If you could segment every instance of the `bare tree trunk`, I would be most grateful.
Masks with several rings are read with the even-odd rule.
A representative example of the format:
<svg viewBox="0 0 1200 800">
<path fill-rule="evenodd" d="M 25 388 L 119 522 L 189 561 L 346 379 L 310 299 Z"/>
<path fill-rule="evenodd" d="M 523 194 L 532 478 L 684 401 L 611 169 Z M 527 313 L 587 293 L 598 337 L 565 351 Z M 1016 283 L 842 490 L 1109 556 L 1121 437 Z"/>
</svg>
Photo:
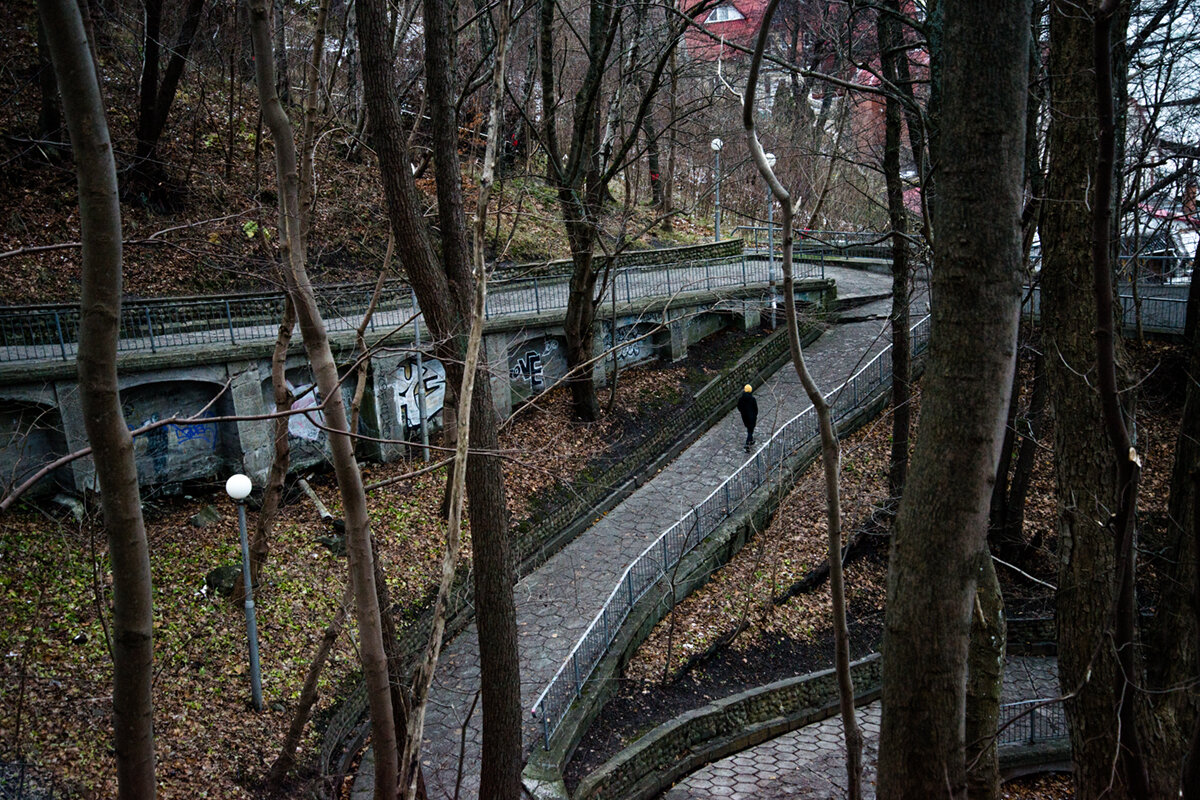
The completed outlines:
<svg viewBox="0 0 1200 800">
<path fill-rule="evenodd" d="M 274 54 L 276 78 L 276 91 L 281 103 L 285 105 L 290 104 L 290 76 L 286 37 L 286 29 L 284 15 L 283 0 L 272 0 L 272 8 L 274 24 Z"/>
<path fill-rule="evenodd" d="M 672 51 L 668 70 L 670 74 L 667 117 L 672 123 L 669 127 L 667 141 L 667 166 L 662 179 L 662 230 L 669 232 L 673 230 L 674 209 L 673 196 L 676 175 L 678 126 L 674 124 L 677 114 L 679 90 L 679 73 L 677 53 Z"/>
<path fill-rule="evenodd" d="M 520 794 L 521 746 L 521 716 L 515 611 L 512 593 L 514 578 L 500 460 L 495 455 L 498 441 L 489 380 L 478 380 L 472 400 L 472 449 L 466 476 L 473 550 L 483 707 L 482 797 L 515 798 Z M 386 13 L 381 0 L 358 0 L 357 8 L 365 90 L 371 132 L 380 167 L 392 230 L 406 258 L 406 269 L 442 361 L 447 367 L 447 382 L 461 384 L 463 332 L 470 313 L 473 280 L 468 259 L 451 260 L 450 253 L 466 253 L 465 245 L 444 251 L 444 266 L 435 256 L 416 193 L 393 90 Z M 448 72 L 443 47 L 451 26 L 441 18 L 444 11 L 434 8 L 426 13 L 427 89 L 435 131 L 454 131 Z M 465 237 L 465 223 L 453 221 L 453 197 L 442 204 L 441 191 L 450 191 L 460 183 L 454 135 L 435 133 L 435 163 L 451 176 L 444 182 L 439 174 L 439 213 L 443 238 Z"/>
<path fill-rule="evenodd" d="M 1175 790 L 1175 776 L 1183 769 L 1184 798 L 1200 797 L 1200 693 L 1180 690 L 1200 672 L 1200 572 L 1197 561 L 1200 550 L 1200 337 L 1193 331 L 1189 341 L 1190 355 L 1187 370 L 1187 392 L 1175 448 L 1168 509 L 1168 529 L 1162 555 L 1161 597 L 1148 636 L 1147 678 L 1154 723 L 1145 726 L 1147 759 L 1152 765 L 1153 790 L 1164 796 Z M 1191 290 L 1194 295 L 1200 283 L 1194 276 Z M 1186 750 L 1180 745 L 1191 737 Z"/>
<path fill-rule="evenodd" d="M 902 178 L 900 174 L 901 120 L 900 100 L 889 93 L 885 98 L 885 137 L 883 169 L 887 186 L 888 208 L 892 237 L 893 274 L 891 322 L 892 344 L 892 441 L 889 472 L 889 496 L 897 499 L 901 497 L 907 477 L 911 426 L 911 357 L 909 336 L 910 280 L 907 234 L 907 211 L 904 205 Z M 880 12 L 877 19 L 877 36 L 884 75 L 889 82 L 899 82 L 897 62 L 908 54 L 900 49 L 901 39 L 899 32 L 899 0 L 890 0 L 886 10 Z M 914 153 L 914 158 L 920 160 L 920 153 Z"/>
<path fill-rule="evenodd" d="M 1080 796 L 1118 799 L 1130 797 L 1128 784 L 1114 780 L 1113 764 L 1120 751 L 1116 711 L 1121 702 L 1116 690 L 1120 669 L 1111 636 L 1118 591 L 1115 582 L 1119 549 L 1106 522 L 1120 502 L 1117 477 L 1100 420 L 1104 416 L 1094 381 L 1098 365 L 1093 333 L 1099 326 L 1095 297 L 1079 290 L 1093 281 L 1091 257 L 1092 220 L 1088 209 L 1095 203 L 1096 78 L 1092 50 L 1094 3 L 1084 10 L 1074 2 L 1056 0 L 1050 7 L 1050 47 L 1048 73 L 1053 75 L 1047 154 L 1046 204 L 1041 231 L 1044 259 L 1041 276 L 1042 330 L 1054 424 L 1055 467 L 1058 498 L 1058 572 L 1056 606 L 1060 682 L 1073 695 L 1065 702 L 1074 757 L 1075 790 Z"/>
<path fill-rule="evenodd" d="M 1136 450 L 1126 421 L 1117 379 L 1116 324 L 1110 253 L 1116 130 L 1113 105 L 1112 31 L 1118 0 L 1104 0 L 1097 10 L 1093 31 L 1093 59 L 1099 143 L 1097 155 L 1095 196 L 1092 206 L 1092 277 L 1097 316 L 1096 338 L 1097 378 L 1103 420 L 1117 473 L 1118 504 L 1108 521 L 1116 545 L 1116 594 L 1115 621 L 1112 632 L 1119 668 L 1113 693 L 1118 697 L 1119 746 L 1118 775 L 1134 797 L 1148 797 L 1149 775 L 1143 756 L 1136 716 L 1140 667 L 1137 654 L 1135 579 L 1137 535 L 1136 514 L 1142 461 Z"/>
<path fill-rule="evenodd" d="M 285 307 L 272 356 L 272 385 L 277 417 L 272 421 L 274 454 L 263 496 L 262 505 L 256 521 L 255 533 L 250 544 L 250 566 L 253 585 L 258 585 L 269 554 L 269 543 L 281 502 L 285 480 L 290 468 L 290 446 L 288 438 L 288 417 L 283 415 L 290 410 L 293 397 L 287 385 L 285 374 L 286 360 L 296 320 L 294 303 L 289 295 L 285 295 Z M 239 601 L 235 592 L 234 602 Z"/>
<path fill-rule="evenodd" d="M 1035 457 L 1044 429 L 1047 384 L 1044 354 L 1039 352 L 1035 357 L 1033 381 L 1028 410 L 1023 416 L 1017 413 L 1019 383 L 1015 374 L 1005 446 L 1016 453 L 1015 465 L 1010 468 L 1011 453 L 1002 459 L 994 491 L 990 524 L 989 543 L 1001 558 L 1011 562 L 1021 560 L 1027 553 L 1029 546 L 1023 534 L 1024 517 L 1027 495 L 1031 484 Z"/>
<path fill-rule="evenodd" d="M 474 299 L 458 406 L 458 434 L 452 471 L 454 475 L 447 529 L 447 543 L 433 616 L 433 625 L 424 661 L 416 676 L 401 765 L 402 786 L 406 800 L 411 800 L 415 796 L 420 768 L 419 758 L 426 705 L 441 647 L 448 601 L 453 585 L 459 555 L 461 522 L 470 436 L 471 407 L 480 357 L 486 297 L 486 268 L 484 249 L 488 199 L 493 180 L 496 150 L 501 134 L 500 106 L 504 96 L 504 71 L 509 40 L 510 6 L 505 3 L 500 5 L 500 17 L 494 54 L 492 103 L 488 121 L 487 143 L 480 181 L 475 218 L 473 258 L 474 278 Z"/>
<path fill-rule="evenodd" d="M 397 787 L 397 750 L 387 664 L 375 583 L 374 564 L 363 484 L 353 450 L 337 369 L 306 271 L 301 240 L 298 166 L 292 127 L 275 92 L 273 60 L 266 55 L 272 50 L 267 0 L 252 0 L 251 17 L 256 53 L 256 78 L 265 120 L 275 142 L 281 230 L 280 243 L 287 260 L 289 290 L 295 301 L 298 320 L 314 376 L 325 406 L 329 448 L 342 499 L 351 582 L 355 594 L 360 641 L 360 657 L 367 686 L 375 755 L 375 796 L 380 799 L 393 797 Z"/>
<path fill-rule="evenodd" d="M 878 796 L 882 799 L 923 797 L 964 798 L 967 791 L 966 749 L 967 663 L 972 613 L 986 541 L 989 503 L 1001 447 L 1016 350 L 1019 297 L 1021 187 L 1029 25 L 1029 2 L 986 8 L 961 0 L 946 2 L 944 106 L 939 157 L 939 199 L 934 208 L 935 258 L 932 292 L 933 334 L 923 396 L 921 430 L 892 537 L 883 652 L 883 713 L 880 738 Z"/>
<path fill-rule="evenodd" d="M 123 416 L 118 389 L 116 360 L 122 286 L 122 237 L 116 168 L 101 93 L 76 0 L 41 0 L 38 4 L 62 97 L 78 178 L 82 248 L 81 324 L 77 361 L 81 407 L 98 479 L 112 572 L 113 746 L 117 762 L 118 797 L 122 800 L 154 799 L 156 789 L 152 697 L 153 657 L 153 625 L 150 564 L 131 435 Z"/>
<path fill-rule="evenodd" d="M 37 25 L 38 59 L 38 81 L 40 92 L 40 107 L 36 133 L 36 137 L 43 142 L 55 140 L 60 136 L 62 127 L 59 92 L 45 31 L 45 24 L 39 15 Z"/>
<path fill-rule="evenodd" d="M 793 221 L 799 199 L 795 201 L 778 180 L 768 163 L 755 129 L 755 97 L 759 72 L 773 16 L 780 0 L 771 0 L 764 15 L 749 72 L 743 110 L 743 122 L 751 155 L 782 208 L 782 265 L 785 311 L 789 344 L 793 366 L 817 415 L 822 447 L 822 460 L 826 492 L 827 524 L 827 557 L 830 569 L 831 613 L 835 637 L 835 664 L 839 693 L 839 703 L 846 749 L 847 797 L 851 800 L 859 800 L 862 795 L 862 736 L 856 720 L 853 683 L 850 671 L 849 637 L 846 619 L 844 578 L 842 562 L 842 525 L 839 482 L 840 450 L 829 404 L 807 370 L 800 341 L 793 277 Z"/>
<path fill-rule="evenodd" d="M 466 479 L 468 485 L 481 674 L 483 728 L 480 797 L 517 797 L 520 792 L 520 773 L 522 766 L 520 686 L 515 604 L 512 591 L 515 577 L 504 497 L 503 474 L 494 453 L 497 448 L 496 418 L 489 379 L 481 376 L 474 389 L 471 420 L 475 451 L 468 461 Z M 455 73 L 452 54 L 455 28 L 449 3 L 444 0 L 425 0 L 426 72 L 431 124 L 434 131 L 434 157 L 444 270 L 454 288 L 455 330 L 433 329 L 438 338 L 459 338 L 472 313 L 473 276 L 464 214 L 456 132 L 458 128 L 452 80 Z M 458 419 L 458 442 L 464 439 L 464 419 Z M 413 280 L 424 311 L 428 303 Z"/>
<path fill-rule="evenodd" d="M 143 190 L 153 188 L 155 182 L 162 179 L 164 172 L 161 165 L 157 163 L 155 152 L 176 94 L 199 23 L 205 0 L 188 0 L 176 42 L 170 50 L 170 57 L 160 85 L 159 80 L 159 64 L 161 48 L 163 0 L 144 0 L 145 11 L 143 35 L 143 63 L 140 88 L 134 169 L 135 178 L 145 184 L 136 188 Z"/>
<path fill-rule="evenodd" d="M 977 586 L 971 618 L 965 717 L 968 797 L 980 800 L 994 800 L 1000 796 L 1000 776 L 996 736 L 1001 700 L 1007 630 L 1001 589 L 991 557 L 986 548 L 981 552 Z"/>
<path fill-rule="evenodd" d="M 269 770 L 267 782 L 276 792 L 282 790 L 283 784 L 294 765 L 303 732 L 319 694 L 318 685 L 320 676 L 346 620 L 348 608 L 353 601 L 352 592 L 347 589 L 332 619 L 325 630 L 320 643 L 310 662 L 298 703 L 279 753 Z"/>
</svg>

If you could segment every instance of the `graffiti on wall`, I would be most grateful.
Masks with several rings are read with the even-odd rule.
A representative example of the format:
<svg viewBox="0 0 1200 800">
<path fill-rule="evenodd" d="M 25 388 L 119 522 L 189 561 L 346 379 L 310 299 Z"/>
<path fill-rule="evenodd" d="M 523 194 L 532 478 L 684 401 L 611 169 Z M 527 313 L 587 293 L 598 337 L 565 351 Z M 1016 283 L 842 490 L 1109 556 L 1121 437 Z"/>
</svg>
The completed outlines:
<svg viewBox="0 0 1200 800">
<path fill-rule="evenodd" d="M 292 411 L 303 411 L 303 414 L 292 414 L 288 419 L 288 435 L 309 442 L 320 441 L 322 432 L 321 428 L 325 423 L 325 415 L 317 406 L 321 406 L 321 394 L 312 383 L 303 383 L 298 386 L 293 385 L 291 381 L 287 381 L 287 387 L 292 396 Z"/>
<path fill-rule="evenodd" d="M 562 350 L 558 340 L 553 338 L 542 338 L 523 343 L 511 351 L 509 358 L 510 378 L 514 393 L 520 397 L 528 397 L 542 392 L 559 377 L 565 373 L 565 354 Z"/>
<path fill-rule="evenodd" d="M 397 369 L 394 390 L 395 403 L 402 420 L 409 427 L 419 426 L 421 420 L 420 399 L 416 361 L 412 360 L 404 363 Z M 446 372 L 443 364 L 435 359 L 427 358 L 422 361 L 422 378 L 425 397 L 425 412 L 426 420 L 431 419 L 442 410 L 445 401 L 446 385 Z"/>
<path fill-rule="evenodd" d="M 522 357 L 518 357 L 511 370 L 510 378 L 528 382 L 532 393 L 539 393 L 545 389 L 544 368 L 541 353 L 535 350 L 528 350 Z"/>
<path fill-rule="evenodd" d="M 654 326 L 642 323 L 617 328 L 616 345 L 615 354 L 618 365 L 622 367 L 643 362 L 652 359 L 655 355 L 652 335 Z M 604 331 L 604 346 L 606 350 L 613 348 L 613 335 L 610 327 Z"/>
<path fill-rule="evenodd" d="M 184 421 L 165 423 L 137 436 L 134 441 L 134 449 L 140 480 L 151 482 L 175 479 L 181 475 L 196 476 L 210 474 L 220 468 L 222 435 L 219 424 L 206 421 L 231 412 L 227 401 L 212 406 L 212 386 L 194 382 L 165 382 L 141 385 L 122 392 L 122 409 L 128 428 L 133 431 L 177 417 Z"/>
</svg>

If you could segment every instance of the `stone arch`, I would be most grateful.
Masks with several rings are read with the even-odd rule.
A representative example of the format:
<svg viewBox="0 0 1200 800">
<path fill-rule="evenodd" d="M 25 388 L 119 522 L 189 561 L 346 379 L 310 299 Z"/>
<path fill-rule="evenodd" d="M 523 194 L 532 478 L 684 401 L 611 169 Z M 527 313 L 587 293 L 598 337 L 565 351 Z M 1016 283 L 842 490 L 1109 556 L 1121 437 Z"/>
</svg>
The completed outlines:
<svg viewBox="0 0 1200 800">
<path fill-rule="evenodd" d="M 236 426 L 232 423 L 171 423 L 135 437 L 134 450 L 140 482 L 147 485 L 220 477 L 229 471 L 238 448 Z M 214 404 L 212 399 L 221 392 L 223 386 L 205 381 L 179 380 L 138 382 L 121 389 L 121 402 L 127 425 L 133 430 L 159 420 L 193 416 L 212 403 L 202 417 L 231 416 L 234 412 L 232 398 L 228 392 L 219 395 Z"/>
<path fill-rule="evenodd" d="M 29 478 L 45 465 L 68 452 L 67 442 L 60 411 L 55 405 L 22 398 L 0 398 L 0 491 L 5 492 Z M 56 470 L 34 487 L 33 494 L 49 494 L 61 487 L 71 485 L 71 475 L 67 466 Z"/>
</svg>

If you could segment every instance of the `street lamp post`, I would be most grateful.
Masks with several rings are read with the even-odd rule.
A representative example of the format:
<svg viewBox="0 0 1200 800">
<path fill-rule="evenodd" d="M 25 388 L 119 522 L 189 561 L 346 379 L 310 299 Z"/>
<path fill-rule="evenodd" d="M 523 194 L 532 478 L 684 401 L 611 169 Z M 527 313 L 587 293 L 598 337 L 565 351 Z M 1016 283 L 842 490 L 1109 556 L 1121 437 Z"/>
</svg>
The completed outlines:
<svg viewBox="0 0 1200 800">
<path fill-rule="evenodd" d="M 768 250 L 770 305 L 770 326 L 773 330 L 776 325 L 777 295 L 775 277 L 773 239 L 773 196 L 768 182 L 767 189 L 768 223 Z M 776 162 L 776 156 L 772 153 L 765 153 L 765 159 L 768 166 L 772 170 Z"/>
<path fill-rule="evenodd" d="M 251 478 L 241 473 L 230 476 L 226 483 L 226 493 L 237 503 L 245 599 L 244 603 L 249 645 L 253 705 L 256 711 L 261 711 L 263 706 L 255 610 L 252 592 L 245 510 L 245 498 L 250 494 L 252 487 Z"/>
<path fill-rule="evenodd" d="M 719 241 L 721 237 L 720 232 L 721 209 L 720 200 L 720 185 L 721 181 L 720 164 L 720 154 L 723 147 L 723 142 L 721 138 L 717 137 L 712 139 L 710 146 L 714 154 L 715 161 L 714 182 L 715 190 L 714 194 L 715 198 L 715 214 L 714 241 Z"/>
</svg>

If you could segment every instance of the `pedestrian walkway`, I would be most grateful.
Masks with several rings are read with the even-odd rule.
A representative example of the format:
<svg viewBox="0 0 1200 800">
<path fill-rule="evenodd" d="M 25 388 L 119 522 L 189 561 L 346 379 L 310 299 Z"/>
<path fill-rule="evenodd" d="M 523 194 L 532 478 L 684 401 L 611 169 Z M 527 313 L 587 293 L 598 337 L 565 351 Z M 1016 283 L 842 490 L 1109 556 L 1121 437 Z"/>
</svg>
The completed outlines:
<svg viewBox="0 0 1200 800">
<path fill-rule="evenodd" d="M 744 461 L 744 430 L 736 411 L 731 412 L 647 483 L 515 587 L 523 704 L 527 711 L 588 626 L 629 563 L 692 504 L 702 500 Z M 466 799 L 477 796 L 482 719 L 475 700 L 479 685 L 477 630 L 473 625 L 444 648 L 430 697 L 422 757 L 429 797 L 454 797 L 461 751 L 463 766 L 459 796 Z M 807 363 L 819 386 L 827 390 L 841 383 L 861 364 L 890 343 L 885 324 L 891 300 L 877 300 L 853 312 L 860 321 L 834 326 L 804 352 Z M 758 437 L 761 441 L 809 404 L 795 372 L 789 367 L 780 370 L 755 392 L 759 405 Z M 890 277 L 848 269 L 829 269 L 827 275 L 837 280 L 839 299 L 884 297 L 890 289 Z M 529 717 L 523 738 L 526 753 L 541 739 L 538 724 Z M 365 767 L 360 770 L 356 792 L 366 788 L 372 773 Z"/>
<path fill-rule="evenodd" d="M 689 775 L 661 796 L 663 800 L 708 800 L 713 797 L 734 800 L 822 800 L 846 796 L 846 775 L 841 715 L 835 715 L 705 766 Z M 1058 692 L 1057 665 L 1055 658 L 1011 657 L 1006 662 L 1002 703 L 1056 696 Z M 876 701 L 858 710 L 858 722 L 864 738 L 863 767 L 863 799 L 873 800 L 875 794 L 881 703 Z"/>
</svg>

